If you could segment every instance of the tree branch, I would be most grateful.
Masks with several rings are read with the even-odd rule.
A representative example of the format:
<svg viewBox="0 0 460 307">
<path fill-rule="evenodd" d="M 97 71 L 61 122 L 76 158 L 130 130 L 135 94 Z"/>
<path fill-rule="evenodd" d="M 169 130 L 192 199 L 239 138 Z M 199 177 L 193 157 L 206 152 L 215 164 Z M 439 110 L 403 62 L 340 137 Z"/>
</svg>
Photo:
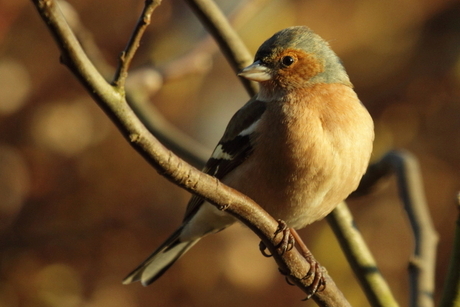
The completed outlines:
<svg viewBox="0 0 460 307">
<path fill-rule="evenodd" d="M 126 102 L 122 94 L 105 81 L 86 56 L 78 42 L 61 13 L 54 0 L 32 0 L 40 15 L 47 25 L 61 50 L 61 57 L 63 61 L 117 126 L 127 140 L 159 173 L 179 186 L 190 192 L 200 196 L 212 203 L 218 208 L 232 214 L 256 233 L 270 250 L 281 269 L 289 274 L 290 279 L 304 291 L 308 293 L 308 280 L 303 278 L 310 269 L 308 262 L 294 249 L 281 255 L 277 251 L 276 247 L 280 240 L 279 236 L 273 239 L 273 233 L 277 230 L 278 223 L 261 208 L 247 197 L 221 183 L 216 179 L 193 168 L 164 147 L 158 140 L 153 137 L 139 120 Z M 323 306 L 350 306 L 332 280 L 326 276 L 328 285 L 324 291 L 316 294 L 313 299 Z"/>
<path fill-rule="evenodd" d="M 195 167 L 202 167 L 205 163 L 210 153 L 210 149 L 206 149 L 194 139 L 181 131 L 167 120 L 148 99 L 152 93 L 160 88 L 171 77 L 168 75 L 169 65 L 164 66 L 165 71 L 152 68 L 140 68 L 135 70 L 127 81 L 122 83 L 127 87 L 126 91 L 120 91 L 120 93 L 124 92 L 127 101 L 137 116 L 152 134 L 163 144 Z M 78 40 L 87 57 L 91 58 L 103 76 L 107 78 L 113 69 L 107 61 L 102 57 L 102 53 L 94 40 L 92 35 L 81 22 L 77 12 L 74 9 L 67 1 L 59 1 L 59 6 L 63 13 L 67 18 L 67 22 Z M 149 10 L 144 8 L 140 19 Z M 118 69 L 120 72 L 123 62 L 120 62 Z M 175 67 L 176 63 L 169 64 Z M 140 41 L 140 35 L 136 40 Z M 134 35 L 131 36 L 131 42 Z"/>
<path fill-rule="evenodd" d="M 414 236 L 415 244 L 414 252 L 409 267 L 409 273 L 411 290 L 410 301 L 410 306 L 417 307 L 430 307 L 434 306 L 434 276 L 436 261 L 436 248 L 438 240 L 438 236 L 434 228 L 425 198 L 418 161 L 413 155 L 405 151 L 391 151 L 382 159 L 382 163 L 389 163 L 396 174 L 398 182 L 399 193 L 407 213 Z"/>
<path fill-rule="evenodd" d="M 352 215 L 345 203 L 343 201 L 337 208 L 330 213 L 327 217 L 328 222 L 335 234 L 348 261 L 363 289 L 366 296 L 373 307 L 396 307 L 398 304 L 393 296 L 389 287 L 379 270 L 375 261 L 371 253 L 354 222 Z"/>
<path fill-rule="evenodd" d="M 434 276 L 436 257 L 436 246 L 438 241 L 438 237 L 433 225 L 426 201 L 419 167 L 417 159 L 413 155 L 406 151 L 390 151 L 378 162 L 370 166 L 368 172 L 364 176 L 357 194 L 367 193 L 370 189 L 381 177 L 386 176 L 392 173 L 396 173 L 399 194 L 410 222 L 411 227 L 414 235 L 415 245 L 414 252 L 409 266 L 410 286 L 410 306 L 417 306 L 430 307 L 434 305 L 433 299 L 434 293 Z"/>
<path fill-rule="evenodd" d="M 218 50 L 213 42 L 212 37 L 208 35 L 199 42 L 186 54 L 165 64 L 158 67 L 143 67 L 130 72 L 130 77 L 126 82 L 126 99 L 135 113 L 152 134 L 164 145 L 192 165 L 201 168 L 209 156 L 211 149 L 207 148 L 169 122 L 148 99 L 166 83 L 189 74 L 201 73 L 205 72 L 211 67 L 212 55 Z M 60 7 L 83 48 L 104 76 L 108 76 L 113 69 L 102 56 L 102 54 L 92 36 L 82 23 L 72 5 L 65 1 L 59 1 Z M 267 0 L 252 0 L 239 5 L 229 17 L 235 27 L 240 27 L 248 21 Z M 231 46 L 227 49 L 237 49 L 237 47 Z"/>
<path fill-rule="evenodd" d="M 411 228 L 414 234 L 415 246 L 413 255 L 409 265 L 410 287 L 410 306 L 414 306 L 430 307 L 434 306 L 434 276 L 436 261 L 436 249 L 438 237 L 433 225 L 424 194 L 422 179 L 417 159 L 413 155 L 406 151 L 390 151 L 378 162 L 371 165 L 361 181 L 360 186 L 353 196 L 355 196 L 368 193 L 379 179 L 392 173 L 396 173 L 399 194 L 410 222 Z M 366 272 L 358 273 L 366 268 L 358 264 L 354 250 L 351 255 L 347 257 L 357 273 L 359 280 L 366 280 Z M 366 289 L 369 285 L 362 285 Z M 340 237 L 340 232 L 335 234 Z M 348 248 L 341 246 L 345 250 Z"/>
<path fill-rule="evenodd" d="M 151 15 L 156 8 L 161 4 L 161 0 L 145 0 L 145 5 L 142 13 L 139 19 L 124 51 L 120 55 L 118 68 L 115 74 L 114 79 L 112 83 L 118 90 L 124 89 L 124 85 L 128 74 L 128 69 L 131 62 L 140 44 L 140 40 L 149 24 L 151 19 Z"/>
</svg>

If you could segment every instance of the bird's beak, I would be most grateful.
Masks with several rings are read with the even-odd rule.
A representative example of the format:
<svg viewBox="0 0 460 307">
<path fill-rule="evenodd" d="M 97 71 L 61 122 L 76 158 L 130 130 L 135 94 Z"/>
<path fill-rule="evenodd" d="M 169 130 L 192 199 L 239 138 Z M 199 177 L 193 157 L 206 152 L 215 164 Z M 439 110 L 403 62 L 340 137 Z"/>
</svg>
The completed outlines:
<svg viewBox="0 0 460 307">
<path fill-rule="evenodd" d="M 268 68 L 262 64 L 262 62 L 258 60 L 253 63 L 240 71 L 237 75 L 247 79 L 259 82 L 271 80 L 272 78 L 269 68 Z"/>
</svg>

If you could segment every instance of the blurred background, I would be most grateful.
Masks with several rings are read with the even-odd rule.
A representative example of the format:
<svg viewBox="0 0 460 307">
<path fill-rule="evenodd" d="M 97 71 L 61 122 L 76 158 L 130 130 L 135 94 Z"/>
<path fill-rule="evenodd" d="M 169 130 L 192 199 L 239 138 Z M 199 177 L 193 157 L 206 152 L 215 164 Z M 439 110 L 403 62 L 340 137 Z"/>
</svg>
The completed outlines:
<svg viewBox="0 0 460 307">
<path fill-rule="evenodd" d="M 133 150 L 59 59 L 58 49 L 30 1 L 0 0 L 0 306 L 80 307 L 209 306 L 314 306 L 313 302 L 300 302 L 305 296 L 300 290 L 285 283 L 273 260 L 262 257 L 258 249 L 258 239 L 247 229 L 238 225 L 202 241 L 154 284 L 145 289 L 139 283 L 123 287 L 120 281 L 180 224 L 189 195 L 161 177 Z M 358 94 L 374 118 L 376 125 L 375 160 L 391 149 L 408 149 L 419 159 L 431 214 L 440 237 L 436 273 L 436 301 L 444 284 L 452 243 L 456 215 L 455 200 L 460 184 L 460 7 L 459 1 L 442 0 L 260 1 L 218 2 L 226 14 L 231 15 L 240 35 L 253 54 L 264 40 L 283 27 L 305 24 L 327 40 L 342 59 Z M 181 130 L 200 142 L 209 153 L 221 135 L 230 117 L 249 98 L 234 73 L 189 8 L 181 1 L 165 0 L 156 11 L 133 65 L 129 86 Z M 349 203 L 357 223 L 400 304 L 408 305 L 407 268 L 414 244 L 398 197 L 394 177 L 382 181 L 372 194 Z M 74 0 L 64 7 L 71 24 L 80 28 L 93 57 L 110 77 L 143 6 L 143 1 Z M 353 306 L 368 305 L 326 222 L 320 221 L 300 232 L 318 260 L 326 267 Z M 187 61 L 177 61 L 192 52 Z"/>
</svg>

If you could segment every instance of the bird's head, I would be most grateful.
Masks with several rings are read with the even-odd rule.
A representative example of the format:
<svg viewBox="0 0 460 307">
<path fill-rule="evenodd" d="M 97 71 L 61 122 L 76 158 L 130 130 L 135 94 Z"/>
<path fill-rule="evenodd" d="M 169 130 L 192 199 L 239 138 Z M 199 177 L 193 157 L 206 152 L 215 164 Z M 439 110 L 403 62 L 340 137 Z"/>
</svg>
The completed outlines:
<svg viewBox="0 0 460 307">
<path fill-rule="evenodd" d="M 261 90 L 267 89 L 284 92 L 288 92 L 320 83 L 338 83 L 351 86 L 348 76 L 340 60 L 337 56 L 330 48 L 327 42 L 308 28 L 304 26 L 295 26 L 279 31 L 261 45 L 257 52 L 253 63 L 242 70 L 238 75 L 251 80 L 259 82 L 261 86 Z"/>
</svg>

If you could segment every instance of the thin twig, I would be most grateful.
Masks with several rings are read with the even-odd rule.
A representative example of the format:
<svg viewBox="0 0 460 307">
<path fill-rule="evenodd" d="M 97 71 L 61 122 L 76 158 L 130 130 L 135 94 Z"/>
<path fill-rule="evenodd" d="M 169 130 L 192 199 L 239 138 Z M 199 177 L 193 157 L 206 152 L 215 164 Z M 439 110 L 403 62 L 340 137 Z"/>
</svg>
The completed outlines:
<svg viewBox="0 0 460 307">
<path fill-rule="evenodd" d="M 448 276 L 447 276 L 441 301 L 440 307 L 456 307 L 460 306 L 460 192 L 457 196 L 457 205 L 458 215 L 456 223 L 456 227 L 454 241 L 452 253 L 448 270 Z"/>
<path fill-rule="evenodd" d="M 409 306 L 426 307 L 430 307 L 434 306 L 434 277 L 436 257 L 436 246 L 438 241 L 438 237 L 433 225 L 426 202 L 418 161 L 413 155 L 406 151 L 390 151 L 377 163 L 371 166 L 368 172 L 362 182 L 364 187 L 360 189 L 366 191 L 380 178 L 394 172 L 397 177 L 399 194 L 410 222 L 411 227 L 414 235 L 415 245 L 414 252 L 409 266 L 410 286 L 410 302 Z"/>
<path fill-rule="evenodd" d="M 382 159 L 384 163 L 389 163 L 395 171 L 397 177 L 399 193 L 410 222 L 415 241 L 414 253 L 410 262 L 409 270 L 411 294 L 410 297 L 410 306 L 417 307 L 430 307 L 434 306 L 434 285 L 436 258 L 436 248 L 438 240 L 438 235 L 434 228 L 425 198 L 419 165 L 417 160 L 411 153 L 404 151 L 391 151 Z"/>
<path fill-rule="evenodd" d="M 419 166 L 417 160 L 413 155 L 406 151 L 390 151 L 378 162 L 372 165 L 362 181 L 362 186 L 359 193 L 366 193 L 376 182 L 380 178 L 388 175 L 393 172 L 397 177 L 399 194 L 410 222 L 411 227 L 414 235 L 415 245 L 414 252 L 409 266 L 410 286 L 410 302 L 409 306 L 430 307 L 434 305 L 433 299 L 434 291 L 434 276 L 436 256 L 436 247 L 438 240 L 437 234 L 433 226 L 425 197 Z"/>
<path fill-rule="evenodd" d="M 337 208 L 330 213 L 327 217 L 328 222 L 335 234 L 348 261 L 363 289 L 366 296 L 373 307 L 396 307 L 398 304 L 393 296 L 389 287 L 379 270 L 375 261 L 370 251 L 355 224 L 351 212 L 343 201 Z"/>
<path fill-rule="evenodd" d="M 124 85 L 128 74 L 128 69 L 131 62 L 140 44 L 141 37 L 142 37 L 151 20 L 151 15 L 156 8 L 161 4 L 161 0 L 145 0 L 145 5 L 142 13 L 130 38 L 124 51 L 120 55 L 118 68 L 115 74 L 114 79 L 111 83 L 119 90 L 124 89 Z"/>
<path fill-rule="evenodd" d="M 254 231 L 266 245 L 283 271 L 288 272 L 291 280 L 304 291 L 308 294 L 308 282 L 303 278 L 310 268 L 308 262 L 294 249 L 279 256 L 276 246 L 279 242 L 272 236 L 279 224 L 261 208 L 247 197 L 221 183 L 216 179 L 197 170 L 186 163 L 164 147 L 158 140 L 154 138 L 136 116 L 121 94 L 106 82 L 86 56 L 71 30 L 68 26 L 57 5 L 54 0 L 32 0 L 41 16 L 53 35 L 61 51 L 64 62 L 77 77 L 99 105 L 118 127 L 120 131 L 129 142 L 158 172 L 171 181 L 190 192 L 200 196 L 236 217 Z M 313 298 L 323 306 L 350 306 L 332 280 L 327 277 L 327 287 L 323 292 L 317 293 Z"/>
<path fill-rule="evenodd" d="M 222 52 L 236 73 L 246 66 L 251 63 L 252 59 L 251 55 L 244 44 L 233 29 L 225 16 L 215 3 L 211 0 L 186 0 L 186 1 L 217 42 Z M 240 80 L 248 93 L 252 96 L 258 91 L 257 85 L 253 82 L 240 77 Z"/>
<path fill-rule="evenodd" d="M 410 306 L 425 307 L 430 307 L 434 306 L 433 298 L 434 292 L 434 276 L 436 256 L 436 247 L 438 239 L 437 234 L 433 226 L 424 194 L 424 191 L 419 166 L 415 157 L 407 151 L 390 151 L 378 162 L 370 166 L 367 173 L 363 178 L 356 194 L 358 195 L 367 193 L 376 183 L 379 179 L 392 173 L 397 175 L 399 193 L 410 222 L 411 227 L 414 235 L 415 245 L 414 252 L 409 266 L 410 284 Z M 365 289 L 372 285 L 366 280 L 366 274 L 357 276 Z M 359 264 L 354 263 L 355 256 L 347 256 L 353 267 Z M 355 272 L 365 271 L 365 268 L 357 268 Z M 348 242 L 344 244 L 352 244 Z"/>
</svg>

